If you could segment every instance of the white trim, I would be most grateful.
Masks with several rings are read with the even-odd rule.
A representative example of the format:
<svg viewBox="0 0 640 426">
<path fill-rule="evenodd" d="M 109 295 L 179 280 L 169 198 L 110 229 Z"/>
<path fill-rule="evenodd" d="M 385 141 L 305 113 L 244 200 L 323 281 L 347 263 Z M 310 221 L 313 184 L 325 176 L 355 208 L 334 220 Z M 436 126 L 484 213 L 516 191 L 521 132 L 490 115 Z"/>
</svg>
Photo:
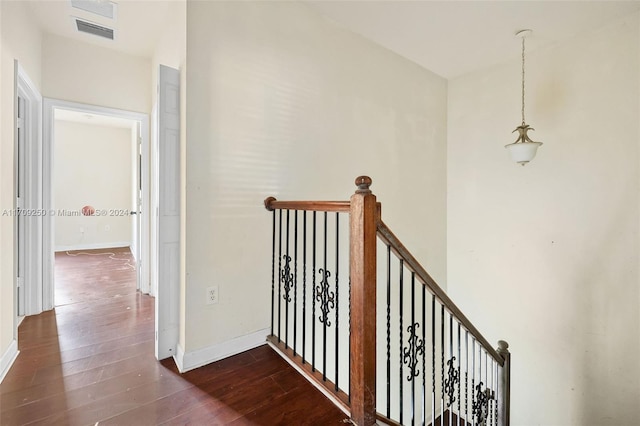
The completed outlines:
<svg viewBox="0 0 640 426">
<path fill-rule="evenodd" d="M 16 359 L 19 353 L 18 349 L 17 340 L 14 338 L 0 360 L 0 383 L 2 382 Z"/>
<path fill-rule="evenodd" d="M 80 244 L 68 246 L 55 246 L 55 252 L 73 251 L 82 250 L 90 250 L 105 249 L 118 248 L 131 247 L 131 241 L 125 242 L 112 242 L 100 243 L 84 244 Z"/>
<path fill-rule="evenodd" d="M 270 329 L 266 328 L 249 334 L 242 336 L 217 344 L 190 352 L 185 353 L 182 347 L 178 344 L 176 354 L 174 358 L 178 367 L 180 372 L 183 373 L 211 363 L 240 353 L 260 346 L 266 343 L 266 337 L 270 334 Z"/>
<path fill-rule="evenodd" d="M 42 211 L 43 194 L 42 167 L 42 98 L 36 86 L 16 59 L 15 62 L 15 106 L 14 117 L 17 117 L 17 105 L 18 95 L 26 100 L 23 131 L 25 132 L 24 145 L 25 159 L 23 165 L 25 169 L 23 187 L 25 193 L 21 204 L 24 210 Z M 24 267 L 22 279 L 22 286 L 24 293 L 24 310 L 21 314 L 32 315 L 37 314 L 43 311 L 42 286 L 42 273 L 43 253 L 42 248 L 43 216 L 32 216 L 26 220 L 20 243 L 25 247 L 23 263 Z M 18 275 L 17 265 L 19 252 L 17 248 L 18 240 L 17 222 L 14 218 L 14 279 Z M 17 155 L 14 159 L 14 208 L 17 207 L 16 200 L 15 186 L 18 182 L 17 171 Z M 18 132 L 14 131 L 15 144 L 18 143 Z M 17 318 L 18 308 L 16 304 L 14 314 Z M 17 340 L 17 322 L 14 336 Z"/>
<path fill-rule="evenodd" d="M 348 416 L 352 416 L 351 415 L 350 411 L 345 407 L 343 402 L 341 401 L 333 394 L 314 380 L 310 378 L 306 372 L 296 364 L 287 356 L 275 345 L 270 342 L 266 343 L 299 373 L 311 384 L 323 394 L 327 398 L 338 408 L 342 411 Z"/>
<path fill-rule="evenodd" d="M 54 127 L 54 112 L 56 108 L 122 118 L 141 122 L 142 148 L 143 202 L 146 206 L 150 206 L 149 199 L 149 118 L 148 114 L 49 98 L 44 98 L 43 153 L 43 179 L 45 183 L 43 190 L 43 208 L 47 210 L 53 209 L 53 171 L 54 139 L 53 135 Z M 42 289 L 44 309 L 52 309 L 54 305 L 54 229 L 53 216 L 45 216 L 43 227 L 43 289 Z M 141 214 L 142 228 L 141 242 L 142 254 L 142 261 L 137 263 L 142 266 L 142 273 L 140 287 L 141 292 L 148 293 L 150 285 L 149 280 L 148 257 L 151 249 L 148 244 L 149 236 L 149 224 L 150 210 L 143 205 Z"/>
<path fill-rule="evenodd" d="M 179 342 L 176 346 L 176 353 L 173 357 L 177 367 L 180 372 L 185 372 L 184 364 L 183 363 L 185 355 L 185 352 Z"/>
</svg>

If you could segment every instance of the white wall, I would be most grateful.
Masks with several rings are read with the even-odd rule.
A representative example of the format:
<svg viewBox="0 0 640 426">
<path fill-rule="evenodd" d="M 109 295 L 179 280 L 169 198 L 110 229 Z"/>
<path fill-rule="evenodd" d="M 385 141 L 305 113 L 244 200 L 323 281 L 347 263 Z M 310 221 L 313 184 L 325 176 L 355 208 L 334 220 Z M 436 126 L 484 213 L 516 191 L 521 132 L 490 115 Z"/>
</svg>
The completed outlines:
<svg viewBox="0 0 640 426">
<path fill-rule="evenodd" d="M 44 96 L 52 98 L 145 113 L 149 113 L 151 100 L 149 78 L 150 59 L 125 54 L 97 46 L 50 34 L 43 36 L 42 71 L 42 91 Z"/>
<path fill-rule="evenodd" d="M 187 352 L 210 346 L 269 326 L 269 311 L 271 215 L 263 209 L 263 199 L 271 195 L 281 199 L 348 199 L 355 189 L 353 179 L 363 173 L 373 177 L 373 190 L 383 203 L 383 217 L 443 285 L 446 266 L 446 80 L 352 33 L 339 28 L 299 4 L 247 2 L 191 2 L 187 4 L 188 82 L 187 92 L 186 219 L 186 326 L 182 338 Z M 205 306 L 205 287 L 218 284 L 220 304 Z"/>
<path fill-rule="evenodd" d="M 132 148 L 131 129 L 55 120 L 54 189 L 54 207 L 58 213 L 55 219 L 55 251 L 97 248 L 126 247 L 131 246 L 132 227 L 129 213 L 132 196 Z M 84 205 L 93 206 L 97 212 L 95 216 L 62 216 L 61 211 L 74 213 L 80 211 Z"/>
<path fill-rule="evenodd" d="M 24 3 L 2 1 L 0 5 L 1 16 L 0 25 L 0 160 L 0 209 L 12 209 L 14 205 L 14 171 L 13 167 L 14 157 L 14 59 L 18 60 L 37 87 L 41 87 L 41 34 L 30 17 Z M 15 298 L 14 285 L 14 232 L 13 217 L 0 215 L 0 358 L 4 355 L 14 339 L 14 306 Z"/>
<path fill-rule="evenodd" d="M 638 394 L 640 387 L 640 351 L 638 259 L 639 254 L 639 166 L 638 162 L 640 50 L 637 15 L 543 51 L 529 53 L 527 63 L 527 122 L 536 129 L 530 136 L 543 142 L 536 159 L 524 168 L 509 161 L 504 145 L 516 139 L 510 132 L 520 123 L 520 63 L 516 61 L 449 81 L 448 166 L 448 283 L 451 296 L 493 343 L 503 338 L 511 344 L 513 360 L 511 424 L 578 425 L 610 425 L 637 424 L 640 413 Z"/>
</svg>

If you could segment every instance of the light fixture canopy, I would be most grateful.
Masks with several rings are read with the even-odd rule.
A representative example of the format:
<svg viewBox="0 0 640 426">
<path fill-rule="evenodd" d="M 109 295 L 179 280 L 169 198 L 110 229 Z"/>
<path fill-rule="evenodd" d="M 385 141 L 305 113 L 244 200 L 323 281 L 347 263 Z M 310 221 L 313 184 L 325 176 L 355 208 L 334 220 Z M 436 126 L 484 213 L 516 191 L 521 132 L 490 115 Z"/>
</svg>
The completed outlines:
<svg viewBox="0 0 640 426">
<path fill-rule="evenodd" d="M 512 160 L 524 166 L 535 157 L 538 148 L 542 143 L 531 140 L 528 135 L 528 130 L 535 130 L 525 123 L 525 40 L 532 32 L 532 30 L 526 29 L 517 32 L 516 36 L 522 39 L 522 94 L 521 98 L 522 104 L 521 112 L 522 118 L 522 124 L 516 128 L 513 133 L 518 132 L 518 137 L 515 142 L 504 146 L 509 152 Z"/>
</svg>

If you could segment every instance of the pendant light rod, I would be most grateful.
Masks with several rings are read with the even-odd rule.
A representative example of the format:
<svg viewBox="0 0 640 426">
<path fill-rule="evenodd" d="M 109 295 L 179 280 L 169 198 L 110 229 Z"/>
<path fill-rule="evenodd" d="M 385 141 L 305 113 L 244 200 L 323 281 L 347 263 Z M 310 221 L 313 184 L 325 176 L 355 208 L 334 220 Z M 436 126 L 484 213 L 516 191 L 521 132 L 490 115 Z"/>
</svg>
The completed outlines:
<svg viewBox="0 0 640 426">
<path fill-rule="evenodd" d="M 521 83 L 521 109 L 522 125 L 525 125 L 526 121 L 525 120 L 525 39 L 532 34 L 532 30 L 528 29 L 517 31 L 516 36 L 521 38 L 521 42 L 522 46 L 521 51 L 521 64 L 522 62 L 521 75 L 522 80 Z"/>
</svg>

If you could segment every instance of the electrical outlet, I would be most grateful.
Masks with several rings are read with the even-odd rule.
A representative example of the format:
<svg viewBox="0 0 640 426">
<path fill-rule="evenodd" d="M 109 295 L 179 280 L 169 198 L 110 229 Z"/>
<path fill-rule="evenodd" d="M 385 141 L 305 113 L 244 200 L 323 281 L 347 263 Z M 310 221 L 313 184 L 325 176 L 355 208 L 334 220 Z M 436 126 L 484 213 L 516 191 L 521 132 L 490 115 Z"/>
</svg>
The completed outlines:
<svg viewBox="0 0 640 426">
<path fill-rule="evenodd" d="M 213 286 L 207 287 L 206 292 L 206 304 L 209 305 L 213 304 L 217 304 L 219 299 L 219 290 L 217 285 Z"/>
</svg>

